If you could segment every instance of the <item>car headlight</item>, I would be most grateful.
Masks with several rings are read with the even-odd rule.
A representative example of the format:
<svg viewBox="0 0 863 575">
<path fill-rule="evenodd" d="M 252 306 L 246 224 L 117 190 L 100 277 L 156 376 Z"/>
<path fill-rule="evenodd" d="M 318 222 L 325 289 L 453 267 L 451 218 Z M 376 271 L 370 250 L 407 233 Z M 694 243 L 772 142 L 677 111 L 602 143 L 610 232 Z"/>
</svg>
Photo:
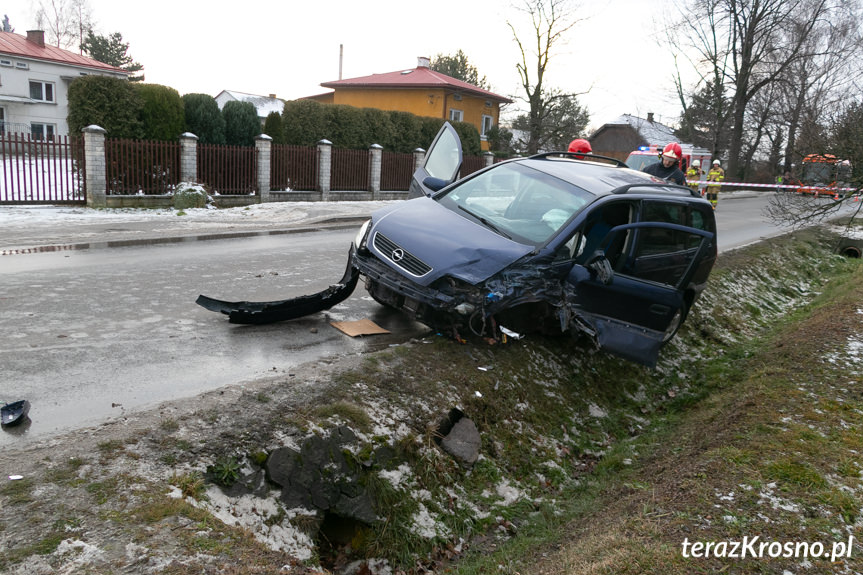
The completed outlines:
<svg viewBox="0 0 863 575">
<path fill-rule="evenodd" d="M 365 248 L 366 237 L 372 220 L 366 220 L 361 226 L 356 235 L 354 240 L 354 244 L 357 250 Z"/>
</svg>

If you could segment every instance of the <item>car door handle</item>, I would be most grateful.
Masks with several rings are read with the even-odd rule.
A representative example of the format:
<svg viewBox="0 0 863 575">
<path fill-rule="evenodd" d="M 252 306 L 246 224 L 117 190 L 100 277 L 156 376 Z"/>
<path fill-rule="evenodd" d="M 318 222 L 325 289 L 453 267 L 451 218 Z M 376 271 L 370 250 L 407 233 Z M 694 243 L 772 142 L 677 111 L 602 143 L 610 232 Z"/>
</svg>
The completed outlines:
<svg viewBox="0 0 863 575">
<path fill-rule="evenodd" d="M 667 315 L 671 310 L 670 306 L 665 305 L 661 304 L 652 304 L 649 308 L 650 312 L 657 315 Z"/>
</svg>

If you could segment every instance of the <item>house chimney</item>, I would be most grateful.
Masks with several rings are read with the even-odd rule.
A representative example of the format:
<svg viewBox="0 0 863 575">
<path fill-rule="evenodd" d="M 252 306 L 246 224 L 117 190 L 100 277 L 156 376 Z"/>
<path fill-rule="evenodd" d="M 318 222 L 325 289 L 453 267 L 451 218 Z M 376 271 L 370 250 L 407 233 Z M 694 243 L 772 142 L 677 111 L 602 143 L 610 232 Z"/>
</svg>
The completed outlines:
<svg viewBox="0 0 863 575">
<path fill-rule="evenodd" d="M 654 114 L 653 112 L 649 112 L 647 115 L 647 121 L 651 123 L 655 122 L 654 121 Z"/>
<path fill-rule="evenodd" d="M 40 30 L 28 30 L 27 33 L 27 40 L 40 46 L 41 47 L 45 47 L 44 36 L 44 31 Z"/>
<path fill-rule="evenodd" d="M 429 68 L 430 66 L 430 59 L 427 57 L 418 57 L 417 60 L 417 67 L 420 68 Z"/>
</svg>

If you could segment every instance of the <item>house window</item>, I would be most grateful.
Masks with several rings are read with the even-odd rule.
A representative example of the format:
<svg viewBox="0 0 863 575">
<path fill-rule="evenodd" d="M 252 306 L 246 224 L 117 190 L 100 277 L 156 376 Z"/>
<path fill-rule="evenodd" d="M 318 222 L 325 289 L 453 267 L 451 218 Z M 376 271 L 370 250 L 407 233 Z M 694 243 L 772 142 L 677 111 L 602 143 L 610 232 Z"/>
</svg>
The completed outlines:
<svg viewBox="0 0 863 575">
<path fill-rule="evenodd" d="M 17 69 L 23 69 L 25 70 L 29 69 L 29 64 L 25 62 L 16 62 L 15 64 Z"/>
<path fill-rule="evenodd" d="M 13 62 L 11 60 L 5 59 L 0 59 L 0 66 L 11 67 L 13 66 Z"/>
<path fill-rule="evenodd" d="M 459 122 L 463 121 L 463 110 L 451 109 L 450 108 L 449 119 L 452 122 Z"/>
<path fill-rule="evenodd" d="M 52 83 L 37 81 L 29 81 L 30 91 L 30 98 L 34 100 L 48 102 L 55 102 L 54 91 L 54 84 Z"/>
<path fill-rule="evenodd" d="M 5 109 L 6 108 L 0 107 L 0 135 L 4 135 L 5 137 L 6 132 Z"/>
<path fill-rule="evenodd" d="M 481 139 L 486 140 L 488 131 L 492 128 L 494 124 L 493 125 L 494 120 L 492 116 L 486 115 L 482 115 Z"/>
<path fill-rule="evenodd" d="M 31 123 L 31 138 L 35 140 L 46 140 L 53 141 L 56 131 L 56 125 L 52 124 Z"/>
</svg>

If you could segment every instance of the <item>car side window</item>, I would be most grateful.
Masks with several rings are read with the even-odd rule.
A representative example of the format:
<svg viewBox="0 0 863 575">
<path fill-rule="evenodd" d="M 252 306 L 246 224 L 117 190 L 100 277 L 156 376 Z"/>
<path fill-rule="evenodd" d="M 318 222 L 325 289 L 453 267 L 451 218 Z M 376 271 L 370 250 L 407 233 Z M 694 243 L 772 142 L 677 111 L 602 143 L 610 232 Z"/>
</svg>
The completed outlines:
<svg viewBox="0 0 863 575">
<path fill-rule="evenodd" d="M 641 279 L 673 286 L 677 285 L 691 264 L 703 239 L 699 235 L 679 230 L 646 227 L 639 229 L 631 256 L 619 272 Z M 644 201 L 640 221 L 675 224 L 703 230 L 706 223 L 702 214 L 685 203 L 654 201 Z"/>
<path fill-rule="evenodd" d="M 583 224 L 566 244 L 577 263 L 586 263 L 601 246 L 609 231 L 614 227 L 630 223 L 635 212 L 635 204 L 630 201 L 614 201 L 595 208 L 588 216 Z M 614 266 L 626 244 L 629 233 L 627 232 L 618 235 L 604 250 L 606 256 Z"/>
</svg>

